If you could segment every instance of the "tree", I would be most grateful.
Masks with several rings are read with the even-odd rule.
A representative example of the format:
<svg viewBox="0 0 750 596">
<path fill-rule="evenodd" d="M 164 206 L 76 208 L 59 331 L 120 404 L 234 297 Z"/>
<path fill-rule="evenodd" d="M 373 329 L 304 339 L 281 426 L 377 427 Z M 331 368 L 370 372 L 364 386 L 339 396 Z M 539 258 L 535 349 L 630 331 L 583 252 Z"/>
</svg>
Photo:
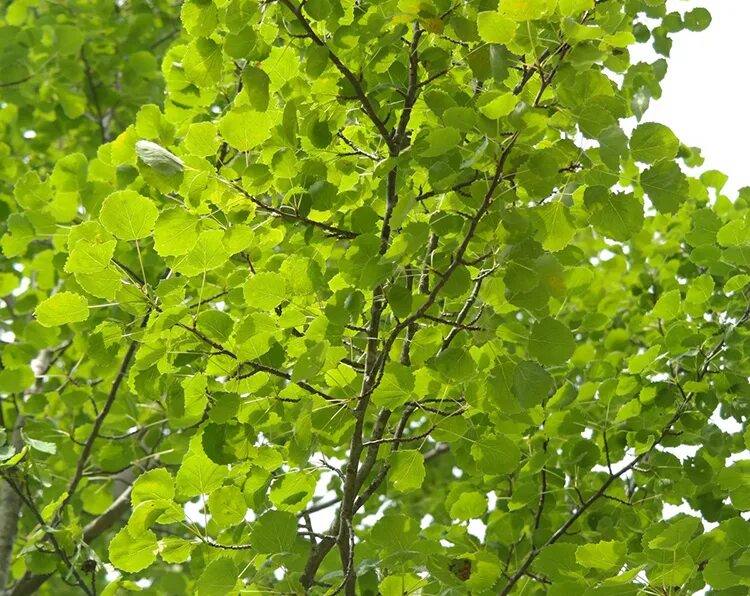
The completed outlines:
<svg viewBox="0 0 750 596">
<path fill-rule="evenodd" d="M 14 0 L 2 16 L 0 88 L 2 250 L 1 273 L 0 585 L 9 593 L 119 593 L 147 586 L 155 594 L 309 593 L 320 594 L 688 594 L 709 585 L 717 595 L 748 591 L 750 476 L 742 454 L 748 446 L 750 289 L 748 189 L 730 202 L 719 171 L 687 175 L 702 159 L 666 127 L 643 118 L 650 99 L 659 97 L 666 61 L 631 63 L 630 46 L 649 43 L 666 58 L 674 32 L 707 28 L 708 11 L 667 12 L 664 0 L 424 0 L 213 0 L 46 3 Z M 688 505 L 688 512 L 664 519 L 667 505 Z"/>
</svg>

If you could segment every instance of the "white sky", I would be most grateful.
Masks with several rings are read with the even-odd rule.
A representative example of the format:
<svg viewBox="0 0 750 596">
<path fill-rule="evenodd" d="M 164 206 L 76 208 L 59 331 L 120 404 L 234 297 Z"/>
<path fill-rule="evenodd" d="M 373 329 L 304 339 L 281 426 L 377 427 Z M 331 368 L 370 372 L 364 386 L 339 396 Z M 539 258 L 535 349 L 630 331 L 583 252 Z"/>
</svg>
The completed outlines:
<svg viewBox="0 0 750 596">
<path fill-rule="evenodd" d="M 675 34 L 667 75 L 662 83 L 663 97 L 652 104 L 643 119 L 669 125 L 684 144 L 700 147 L 705 160 L 704 169 L 717 169 L 730 176 L 723 193 L 733 197 L 737 189 L 750 184 L 750 104 L 747 93 L 750 89 L 747 66 L 748 42 L 746 27 L 750 20 L 750 0 L 668 0 L 669 9 L 684 12 L 698 6 L 708 8 L 714 20 L 706 31 L 696 33 L 685 30 Z"/>
</svg>

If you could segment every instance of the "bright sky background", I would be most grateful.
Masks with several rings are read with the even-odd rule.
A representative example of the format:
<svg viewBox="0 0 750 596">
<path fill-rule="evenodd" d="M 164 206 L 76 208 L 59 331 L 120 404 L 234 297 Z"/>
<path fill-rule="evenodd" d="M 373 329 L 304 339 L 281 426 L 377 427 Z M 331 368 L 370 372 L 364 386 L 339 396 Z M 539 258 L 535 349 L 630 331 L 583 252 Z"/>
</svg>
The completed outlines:
<svg viewBox="0 0 750 596">
<path fill-rule="evenodd" d="M 747 25 L 750 21 L 750 0 L 668 0 L 669 9 L 684 12 L 701 5 L 711 12 L 713 20 L 707 31 L 696 33 L 685 30 L 675 34 L 667 75 L 662 83 L 663 97 L 652 104 L 643 119 L 659 122 L 669 126 L 684 144 L 701 148 L 705 162 L 704 169 L 717 169 L 730 176 L 723 193 L 733 197 L 739 188 L 750 185 L 750 103 L 747 98 L 750 87 L 747 68 Z"/>
</svg>

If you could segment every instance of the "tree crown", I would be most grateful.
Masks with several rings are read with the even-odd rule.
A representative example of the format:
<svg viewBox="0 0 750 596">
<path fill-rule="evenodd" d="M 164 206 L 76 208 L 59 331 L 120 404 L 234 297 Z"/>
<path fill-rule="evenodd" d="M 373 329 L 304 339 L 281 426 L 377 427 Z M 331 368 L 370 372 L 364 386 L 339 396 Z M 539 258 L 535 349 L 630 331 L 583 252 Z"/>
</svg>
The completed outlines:
<svg viewBox="0 0 750 596">
<path fill-rule="evenodd" d="M 736 461 L 747 446 L 749 299 L 747 192 L 730 202 L 721 172 L 687 175 L 702 159 L 667 128 L 644 117 L 650 99 L 659 97 L 673 32 L 704 29 L 711 20 L 705 9 L 668 13 L 663 0 L 386 0 L 185 0 L 179 8 L 162 1 L 42 3 L 14 0 L 0 22 L 0 211 L 8 217 L 0 244 L 2 442 L 0 449 L 0 584 L 16 596 L 41 590 L 115 594 L 146 584 L 152 593 L 481 594 L 583 594 L 691 593 L 709 585 L 719 594 L 747 591 L 750 494 L 747 461 Z M 649 43 L 661 57 L 650 63 L 631 61 L 631 47 Z M 689 512 L 663 520 L 664 505 L 684 505 Z"/>
</svg>

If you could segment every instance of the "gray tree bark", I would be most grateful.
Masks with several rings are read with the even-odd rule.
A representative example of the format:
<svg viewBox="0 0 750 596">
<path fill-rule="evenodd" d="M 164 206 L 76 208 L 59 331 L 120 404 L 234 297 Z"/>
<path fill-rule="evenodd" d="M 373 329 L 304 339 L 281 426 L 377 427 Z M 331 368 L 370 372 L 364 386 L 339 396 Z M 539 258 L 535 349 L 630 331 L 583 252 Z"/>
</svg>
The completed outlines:
<svg viewBox="0 0 750 596">
<path fill-rule="evenodd" d="M 17 533 L 21 503 L 20 498 L 4 480 L 0 480 L 0 589 L 4 590 L 8 581 L 12 555 Z M 23 417 L 19 415 L 16 420 L 10 444 L 14 446 L 17 450 L 21 450 L 21 430 L 23 423 Z"/>
</svg>

